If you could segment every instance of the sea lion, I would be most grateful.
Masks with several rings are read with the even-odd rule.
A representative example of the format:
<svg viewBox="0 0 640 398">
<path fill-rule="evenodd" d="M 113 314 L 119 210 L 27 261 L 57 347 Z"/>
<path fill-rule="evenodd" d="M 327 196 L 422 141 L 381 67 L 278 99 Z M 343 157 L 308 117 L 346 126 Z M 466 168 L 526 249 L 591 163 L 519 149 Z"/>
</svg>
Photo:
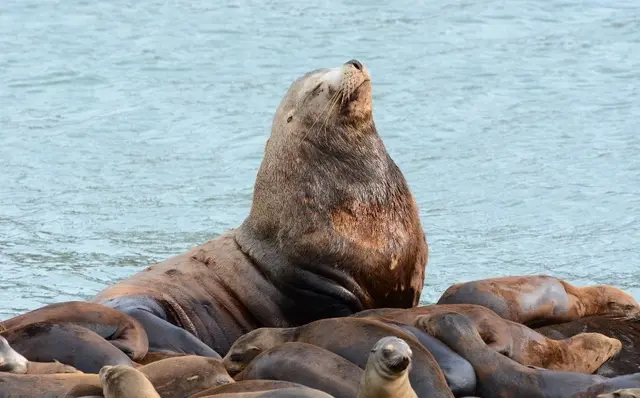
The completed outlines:
<svg viewBox="0 0 640 398">
<path fill-rule="evenodd" d="M 134 361 L 141 359 L 146 355 L 148 348 L 147 334 L 141 324 L 133 318 L 121 312 L 99 304 L 79 301 L 71 301 L 48 305 L 4 321 L 0 325 L 6 329 L 16 329 L 31 324 L 44 322 L 53 323 L 71 323 L 91 330 L 105 339 L 128 355 Z"/>
<path fill-rule="evenodd" d="M 229 394 L 236 393 L 259 392 L 292 387 L 304 387 L 300 384 L 278 380 L 243 380 L 223 385 L 205 390 L 190 396 L 187 398 L 199 398 L 209 396 L 213 396 L 224 393 Z"/>
<path fill-rule="evenodd" d="M 385 319 L 377 319 L 387 324 L 401 329 L 414 337 L 431 353 L 441 369 L 450 388 L 456 397 L 474 393 L 476 386 L 476 377 L 475 372 L 471 364 L 444 344 L 437 339 L 421 330 L 417 329 L 416 327 Z"/>
<path fill-rule="evenodd" d="M 622 343 L 622 347 L 619 353 L 603 364 L 594 373 L 607 377 L 612 377 L 640 372 L 640 353 L 637 347 L 640 346 L 640 317 L 635 317 L 631 318 L 615 316 L 596 316 L 592 317 L 586 317 L 565 323 L 549 325 L 535 330 L 543 335 L 553 339 L 565 339 L 570 338 L 584 332 L 595 333 L 599 333 L 618 340 Z"/>
<path fill-rule="evenodd" d="M 404 331 L 381 322 L 375 320 L 345 317 L 319 320 L 305 325 L 293 328 L 261 328 L 248 333 L 237 340 L 224 358 L 224 364 L 231 375 L 241 371 L 262 352 L 281 344 L 288 342 L 296 342 L 312 344 L 332 352 L 354 363 L 362 369 L 366 366 L 371 348 L 379 339 L 389 336 L 395 336 L 403 339 L 410 347 L 413 353 L 414 364 L 409 373 L 411 384 L 419 396 L 441 397 L 452 397 L 453 395 L 440 368 L 429 351 L 424 348 L 416 338 Z"/>
<path fill-rule="evenodd" d="M 68 373 L 82 373 L 72 367 L 61 363 L 57 361 L 49 362 L 33 362 L 28 360 L 13 349 L 5 338 L 0 335 L 0 372 L 6 372 L 20 374 L 45 374 Z"/>
<path fill-rule="evenodd" d="M 640 398 L 640 388 L 629 388 L 625 389 L 620 389 L 610 393 L 602 394 L 598 395 L 597 398 Z"/>
<path fill-rule="evenodd" d="M 36 375 L 24 374 L 17 374 L 0 372 L 0 397 L 24 398 L 39 397 L 47 398 L 68 397 L 79 397 L 95 395 L 102 395 L 102 388 L 98 374 L 69 373 L 63 374 L 40 374 Z"/>
<path fill-rule="evenodd" d="M 616 287 L 604 285 L 577 287 L 560 279 L 546 275 L 533 275 L 531 276 L 513 276 L 480 280 L 455 284 L 448 288 L 439 299 L 437 304 L 477 304 L 489 308 L 503 318 L 533 327 L 543 326 L 547 324 L 566 322 L 588 316 L 601 315 L 636 316 L 640 315 L 640 306 L 632 296 Z"/>
<path fill-rule="evenodd" d="M 161 398 L 153 385 L 145 375 L 139 371 L 129 366 L 120 365 L 114 366 L 106 366 L 101 369 L 99 375 L 105 398 Z"/>
<path fill-rule="evenodd" d="M 404 341 L 396 337 L 386 337 L 379 340 L 373 348 L 370 355 L 364 371 L 358 391 L 357 398 L 417 398 L 416 393 L 411 386 L 408 375 L 409 369 L 411 367 L 412 355 L 411 347 Z"/>
<path fill-rule="evenodd" d="M 239 374 L 235 377 L 235 381 L 254 380 L 278 380 L 296 383 L 326 392 L 337 398 L 352 398 L 356 396 L 363 371 L 360 367 L 334 353 L 313 345 L 304 343 L 284 343 L 263 352 L 259 355 Z"/>
<path fill-rule="evenodd" d="M 591 373 L 619 352 L 621 348 L 621 342 L 598 333 L 582 333 L 563 340 L 555 340 L 548 338 L 524 325 L 504 319 L 486 307 L 470 304 L 438 304 L 416 307 L 409 309 L 375 309 L 362 312 L 353 316 L 359 318 L 370 318 L 388 321 L 400 322 L 409 325 L 414 325 L 418 317 L 435 315 L 448 312 L 455 312 L 463 314 L 471 320 L 486 344 L 490 347 L 523 365 L 538 367 L 554 370 L 558 370 Z M 447 357 L 443 356 L 442 363 L 448 363 Z"/>
<path fill-rule="evenodd" d="M 141 367 L 137 369 L 147 376 L 154 386 L 156 390 L 163 398 L 182 397 L 186 397 L 201 391 L 225 384 L 234 382 L 233 378 L 228 374 L 221 361 L 214 358 L 194 356 L 190 356 L 192 355 L 163 359 Z"/>
<path fill-rule="evenodd" d="M 225 355 L 232 343 L 243 334 L 259 327 L 293 327 L 319 319 L 343 316 L 365 309 L 385 306 L 405 308 L 417 305 L 423 286 L 428 249 L 416 202 L 402 173 L 387 152 L 373 121 L 371 79 L 366 67 L 355 59 L 336 68 L 314 70 L 295 80 L 277 108 L 261 165 L 255 182 L 250 213 L 242 225 L 180 255 L 154 265 L 100 292 L 92 301 L 117 309 L 139 320 L 146 330 L 151 351 L 172 351 L 214 357 Z"/>
<path fill-rule="evenodd" d="M 72 366 L 78 370 L 88 373 L 98 373 L 103 366 L 121 364 L 133 366 L 131 359 L 123 352 L 92 331 L 83 327 L 72 324 L 64 323 L 59 324 L 44 322 L 39 322 L 16 328 L 6 330 L 0 333 L 6 339 L 13 349 L 30 361 L 39 362 L 51 362 L 58 361 L 66 365 Z"/>
<path fill-rule="evenodd" d="M 205 398 L 333 398 L 332 396 L 322 391 L 303 386 L 298 387 L 291 387 L 255 392 L 233 393 L 224 393 L 208 396 Z"/>
<path fill-rule="evenodd" d="M 533 397 L 566 398 L 592 385 L 605 381 L 604 377 L 582 373 L 549 370 L 529 367 L 520 364 L 488 347 L 484 342 L 469 318 L 459 313 L 450 312 L 431 316 L 419 317 L 416 321 L 416 325 L 442 341 L 469 361 L 475 369 L 477 376 L 477 395 L 484 397 Z"/>
<path fill-rule="evenodd" d="M 573 398 L 595 398 L 603 394 L 608 394 L 621 389 L 640 388 L 640 373 L 634 373 L 636 374 L 625 375 L 611 378 L 597 384 L 591 386 L 573 395 Z"/>
</svg>

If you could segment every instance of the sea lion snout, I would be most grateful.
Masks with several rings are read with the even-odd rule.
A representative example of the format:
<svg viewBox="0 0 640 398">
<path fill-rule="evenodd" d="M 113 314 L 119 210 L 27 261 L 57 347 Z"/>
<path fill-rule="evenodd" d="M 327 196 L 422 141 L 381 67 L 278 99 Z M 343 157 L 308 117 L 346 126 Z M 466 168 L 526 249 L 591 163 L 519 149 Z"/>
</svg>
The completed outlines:
<svg viewBox="0 0 640 398">
<path fill-rule="evenodd" d="M 363 66 L 361 62 L 355 59 L 353 59 L 346 62 L 345 65 L 351 65 L 356 68 L 356 69 L 361 71 L 363 70 Z"/>
</svg>

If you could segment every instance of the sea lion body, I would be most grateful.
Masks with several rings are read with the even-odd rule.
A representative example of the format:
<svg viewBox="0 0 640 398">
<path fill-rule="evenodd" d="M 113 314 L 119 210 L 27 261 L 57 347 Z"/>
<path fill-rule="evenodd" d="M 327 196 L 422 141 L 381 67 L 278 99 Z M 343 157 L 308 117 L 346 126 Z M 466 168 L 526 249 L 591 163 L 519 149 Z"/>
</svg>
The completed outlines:
<svg viewBox="0 0 640 398">
<path fill-rule="evenodd" d="M 353 398 L 357 393 L 359 383 L 363 373 L 361 368 L 347 360 L 329 351 L 310 344 L 296 342 L 279 345 L 261 353 L 239 374 L 234 378 L 238 381 L 253 380 L 278 380 L 296 383 L 315 389 L 323 391 L 337 398 Z"/>
<path fill-rule="evenodd" d="M 624 389 L 631 389 L 640 388 L 640 373 L 631 374 L 615 377 L 608 379 L 600 383 L 590 386 L 582 391 L 574 394 L 572 398 L 595 398 L 600 395 L 612 393 L 617 390 Z"/>
<path fill-rule="evenodd" d="M 640 398 L 640 388 L 628 388 L 626 389 L 620 389 L 609 393 L 598 395 L 597 398 Z"/>
<path fill-rule="evenodd" d="M 69 323 L 84 327 L 96 333 L 124 352 L 134 361 L 142 358 L 146 355 L 148 348 L 148 341 L 146 333 L 143 327 L 137 320 L 111 308 L 93 303 L 77 301 L 70 301 L 48 305 L 15 317 L 0 323 L 0 329 L 9 329 L 20 328 L 31 324 L 44 322 L 53 323 Z"/>
<path fill-rule="evenodd" d="M 534 275 L 532 276 L 513 276 L 480 280 L 455 284 L 448 288 L 439 299 L 437 304 L 477 304 L 489 308 L 503 318 L 534 327 L 549 324 L 567 322 L 587 316 L 600 315 L 640 316 L 640 306 L 634 298 L 620 289 L 612 286 L 604 285 L 581 287 L 574 286 L 560 279 L 546 275 Z"/>
<path fill-rule="evenodd" d="M 102 388 L 98 374 L 86 374 L 78 373 L 33 375 L 27 374 L 16 374 L 0 372 L 0 397 L 23 398 L 31 398 L 35 397 L 52 398 L 81 397 L 95 395 L 102 395 Z"/>
<path fill-rule="evenodd" d="M 319 319 L 348 315 L 364 309 L 384 306 L 406 308 L 417 304 L 422 290 L 428 249 L 415 200 L 400 170 L 388 154 L 373 121 L 370 75 L 360 62 L 352 60 L 338 68 L 313 70 L 293 82 L 275 113 L 263 161 L 257 175 L 250 214 L 240 226 L 184 254 L 170 258 L 103 290 L 92 301 L 116 309 L 137 319 L 147 332 L 150 351 L 172 351 L 214 357 L 225 355 L 232 343 L 243 334 L 259 327 L 293 327 Z"/>
<path fill-rule="evenodd" d="M 411 386 L 408 375 L 409 368 L 411 368 L 412 352 L 408 344 L 401 339 L 394 337 L 386 337 L 379 340 L 373 348 L 366 365 L 358 391 L 357 398 L 417 398 L 416 393 Z"/>
<path fill-rule="evenodd" d="M 291 387 L 263 391 L 236 393 L 223 393 L 204 397 L 206 398 L 333 398 L 332 396 L 322 391 L 303 386 Z"/>
<path fill-rule="evenodd" d="M 16 351 L 30 361 L 37 362 L 53 362 L 58 361 L 86 373 L 98 373 L 101 368 L 106 365 L 116 365 L 121 364 L 133 366 L 131 359 L 123 352 L 92 331 L 88 329 L 72 324 L 64 323 L 58 324 L 43 322 L 39 322 L 20 327 L 7 330 L 0 333 Z"/>
<path fill-rule="evenodd" d="M 574 372 L 554 371 L 529 367 L 520 364 L 488 347 L 484 342 L 469 318 L 459 313 L 449 312 L 417 319 L 416 325 L 448 345 L 471 363 L 477 373 L 477 395 L 481 397 L 499 397 L 506 398 L 533 397 L 566 398 L 588 387 L 607 380 L 600 376 Z"/>
<path fill-rule="evenodd" d="M 379 319 L 383 321 L 401 322 L 407 325 L 415 325 L 417 317 L 434 316 L 442 313 L 453 312 L 465 315 L 473 322 L 474 326 L 488 346 L 521 364 L 553 370 L 558 370 L 591 373 L 621 350 L 621 342 L 598 333 L 582 333 L 563 340 L 555 340 L 548 338 L 524 325 L 504 319 L 486 307 L 472 304 L 437 304 L 404 309 L 372 309 L 355 315 L 352 317 Z M 442 363 L 448 363 L 446 355 Z"/>
<path fill-rule="evenodd" d="M 160 396 L 164 398 L 181 397 L 187 397 L 196 393 L 207 389 L 234 382 L 233 378 L 229 375 L 220 360 L 213 358 L 194 356 L 183 356 L 160 360 L 138 368 L 151 382 Z"/>
<path fill-rule="evenodd" d="M 409 378 L 414 389 L 419 396 L 442 397 L 452 397 L 453 395 L 440 368 L 429 351 L 424 348 L 413 336 L 397 328 L 375 320 L 346 317 L 319 320 L 296 328 L 263 328 L 250 332 L 237 340 L 224 358 L 224 365 L 231 374 L 242 371 L 258 354 L 278 345 L 288 342 L 297 342 L 315 345 L 337 354 L 364 369 L 368 360 L 370 351 L 374 344 L 383 337 L 394 336 L 401 338 L 409 345 L 413 353 L 414 363 L 409 373 Z"/>
<path fill-rule="evenodd" d="M 592 333 L 599 333 L 618 340 L 622 343 L 622 347 L 619 353 L 612 358 L 601 365 L 595 372 L 596 374 L 607 377 L 613 377 L 640 372 L 640 352 L 637 350 L 640 345 L 640 318 L 636 317 L 631 318 L 614 316 L 595 316 L 591 317 L 587 317 L 565 323 L 550 325 L 536 329 L 536 331 L 543 335 L 553 339 L 564 339 L 571 338 L 581 333 L 587 332 Z"/>
<path fill-rule="evenodd" d="M 214 396 L 225 393 L 226 394 L 260 392 L 278 389 L 294 387 L 304 387 L 301 384 L 278 380 L 243 380 L 223 385 L 205 390 L 188 397 L 191 398 L 198 398 L 210 396 Z"/>
<path fill-rule="evenodd" d="M 147 377 L 139 371 L 129 366 L 120 365 L 114 366 L 105 366 L 100 370 L 99 375 L 105 398 L 160 398 L 154 387 Z"/>
</svg>

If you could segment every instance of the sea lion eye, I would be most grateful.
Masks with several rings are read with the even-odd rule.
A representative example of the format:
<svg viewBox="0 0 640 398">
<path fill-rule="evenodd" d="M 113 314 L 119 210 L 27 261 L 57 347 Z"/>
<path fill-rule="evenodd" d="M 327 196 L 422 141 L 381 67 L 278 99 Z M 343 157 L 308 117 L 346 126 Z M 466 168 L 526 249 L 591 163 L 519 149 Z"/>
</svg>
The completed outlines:
<svg viewBox="0 0 640 398">
<path fill-rule="evenodd" d="M 292 120 L 292 116 L 289 116 L 287 119 L 287 123 L 288 123 Z"/>
</svg>

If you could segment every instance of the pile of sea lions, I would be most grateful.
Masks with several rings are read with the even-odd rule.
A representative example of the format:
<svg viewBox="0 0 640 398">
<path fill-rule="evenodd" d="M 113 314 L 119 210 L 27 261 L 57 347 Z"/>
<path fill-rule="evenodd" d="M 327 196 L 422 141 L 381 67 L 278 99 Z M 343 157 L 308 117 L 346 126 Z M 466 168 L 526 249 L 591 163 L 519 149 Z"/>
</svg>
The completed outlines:
<svg viewBox="0 0 640 398">
<path fill-rule="evenodd" d="M 0 323 L 0 397 L 116 397 L 120 398 L 261 397 L 409 398 L 414 397 L 636 397 L 640 389 L 640 305 L 628 293 L 611 286 L 577 287 L 551 276 L 541 275 L 497 278 L 456 284 L 447 289 L 436 304 L 419 306 L 428 258 L 428 247 L 415 200 L 401 171 L 388 154 L 373 122 L 371 78 L 365 65 L 354 59 L 338 67 L 308 72 L 293 82 L 276 111 L 255 185 L 250 213 L 241 225 L 185 253 L 155 264 L 105 289 L 90 300 L 50 304 Z"/>
</svg>

